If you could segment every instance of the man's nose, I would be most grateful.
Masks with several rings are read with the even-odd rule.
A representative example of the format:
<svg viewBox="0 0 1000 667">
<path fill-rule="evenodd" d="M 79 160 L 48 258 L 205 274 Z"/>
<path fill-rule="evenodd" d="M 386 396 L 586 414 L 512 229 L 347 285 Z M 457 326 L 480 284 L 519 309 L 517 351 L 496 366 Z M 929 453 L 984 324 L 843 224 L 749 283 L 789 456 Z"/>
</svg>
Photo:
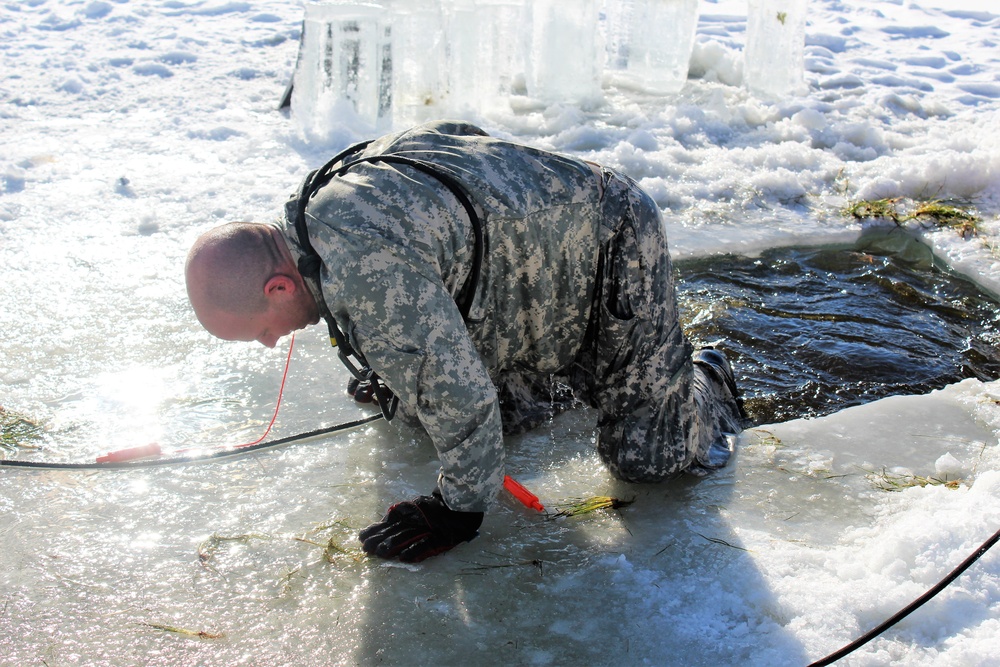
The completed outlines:
<svg viewBox="0 0 1000 667">
<path fill-rule="evenodd" d="M 271 335 L 266 335 L 258 338 L 258 342 L 267 347 L 273 349 L 276 345 L 278 337 Z"/>
</svg>

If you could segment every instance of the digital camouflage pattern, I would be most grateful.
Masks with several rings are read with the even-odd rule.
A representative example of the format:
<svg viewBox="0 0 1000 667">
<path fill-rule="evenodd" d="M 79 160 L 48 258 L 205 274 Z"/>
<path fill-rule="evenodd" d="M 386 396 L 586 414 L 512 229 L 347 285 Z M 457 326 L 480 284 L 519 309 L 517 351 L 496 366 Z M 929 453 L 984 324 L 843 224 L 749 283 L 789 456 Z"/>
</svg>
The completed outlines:
<svg viewBox="0 0 1000 667">
<path fill-rule="evenodd" d="M 323 262 L 319 287 L 341 330 L 400 400 L 402 411 L 417 418 L 436 446 L 441 465 L 438 486 L 449 508 L 460 511 L 485 511 L 501 489 L 504 472 L 503 421 L 510 433 L 532 427 L 572 401 L 553 379 L 558 377 L 599 410 L 599 451 L 615 475 L 638 482 L 663 479 L 690 467 L 719 435 L 719 387 L 691 365 L 691 350 L 677 322 L 672 269 L 657 206 L 628 179 L 585 162 L 492 138 L 475 126 L 440 121 L 378 139 L 343 163 L 373 155 L 396 154 L 429 162 L 458 181 L 477 209 L 484 228 L 485 259 L 468 321 L 464 321 L 454 301 L 473 263 L 474 231 L 464 207 L 439 180 L 407 165 L 364 162 L 319 189 L 305 210 L 310 240 Z M 287 220 L 279 223 L 295 258 L 302 253 Z"/>
</svg>

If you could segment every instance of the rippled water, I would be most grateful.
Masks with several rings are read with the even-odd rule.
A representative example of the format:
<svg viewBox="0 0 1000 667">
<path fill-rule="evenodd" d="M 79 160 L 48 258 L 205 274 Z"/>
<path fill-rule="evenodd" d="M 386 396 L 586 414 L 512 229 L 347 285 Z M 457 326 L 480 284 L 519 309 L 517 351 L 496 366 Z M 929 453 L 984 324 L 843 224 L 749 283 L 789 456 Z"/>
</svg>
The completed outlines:
<svg viewBox="0 0 1000 667">
<path fill-rule="evenodd" d="M 717 341 L 730 354 L 747 401 L 747 409 L 755 423 L 771 423 L 798 417 L 822 415 L 889 395 L 924 393 L 971 376 L 983 380 L 1000 378 L 1000 319 L 996 303 L 971 283 L 951 273 L 935 262 L 928 248 L 905 233 L 881 230 L 866 234 L 852 246 L 771 249 L 754 258 L 729 255 L 677 262 L 680 273 L 679 300 L 689 335 L 699 346 Z"/>
</svg>

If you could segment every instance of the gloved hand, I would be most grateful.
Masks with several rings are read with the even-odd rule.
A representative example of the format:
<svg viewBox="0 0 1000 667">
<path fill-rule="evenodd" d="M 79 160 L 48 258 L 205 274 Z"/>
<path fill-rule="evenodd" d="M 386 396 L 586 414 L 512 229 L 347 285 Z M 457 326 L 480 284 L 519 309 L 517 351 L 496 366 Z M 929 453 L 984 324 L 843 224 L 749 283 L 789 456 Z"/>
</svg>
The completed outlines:
<svg viewBox="0 0 1000 667">
<path fill-rule="evenodd" d="M 352 377 L 347 384 L 347 393 L 354 398 L 356 402 L 365 404 L 370 403 L 378 404 L 378 397 L 373 383 L 369 381 L 362 381 Z M 386 387 L 385 390 L 388 398 L 392 399 L 392 394 Z"/>
<path fill-rule="evenodd" d="M 394 504 L 388 511 L 381 521 L 361 531 L 359 538 L 366 553 L 384 558 L 396 558 L 404 562 L 418 562 L 448 550 L 477 536 L 484 517 L 483 512 L 459 512 L 448 509 L 439 491 L 435 490 L 431 496 L 420 496 L 412 500 Z"/>
</svg>

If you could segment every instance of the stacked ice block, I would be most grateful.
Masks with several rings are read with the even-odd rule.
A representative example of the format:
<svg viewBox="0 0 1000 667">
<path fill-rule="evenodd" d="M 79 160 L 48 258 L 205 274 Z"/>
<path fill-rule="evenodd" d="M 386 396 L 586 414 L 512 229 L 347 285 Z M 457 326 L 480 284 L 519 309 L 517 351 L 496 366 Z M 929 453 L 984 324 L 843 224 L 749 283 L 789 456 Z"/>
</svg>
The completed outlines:
<svg viewBox="0 0 1000 667">
<path fill-rule="evenodd" d="M 604 86 L 622 86 L 656 95 L 679 93 L 686 83 L 699 15 L 699 0 L 385 0 L 376 4 L 344 0 L 306 3 L 303 35 L 291 102 L 294 117 L 307 137 L 326 137 L 335 124 L 349 124 L 357 131 L 380 131 L 449 115 L 474 116 L 509 106 L 512 96 L 523 97 L 532 106 L 562 104 L 589 107 L 602 103 Z M 804 29 L 807 0 L 748 0 L 745 82 L 751 91 L 764 97 L 797 92 L 802 87 Z"/>
</svg>

